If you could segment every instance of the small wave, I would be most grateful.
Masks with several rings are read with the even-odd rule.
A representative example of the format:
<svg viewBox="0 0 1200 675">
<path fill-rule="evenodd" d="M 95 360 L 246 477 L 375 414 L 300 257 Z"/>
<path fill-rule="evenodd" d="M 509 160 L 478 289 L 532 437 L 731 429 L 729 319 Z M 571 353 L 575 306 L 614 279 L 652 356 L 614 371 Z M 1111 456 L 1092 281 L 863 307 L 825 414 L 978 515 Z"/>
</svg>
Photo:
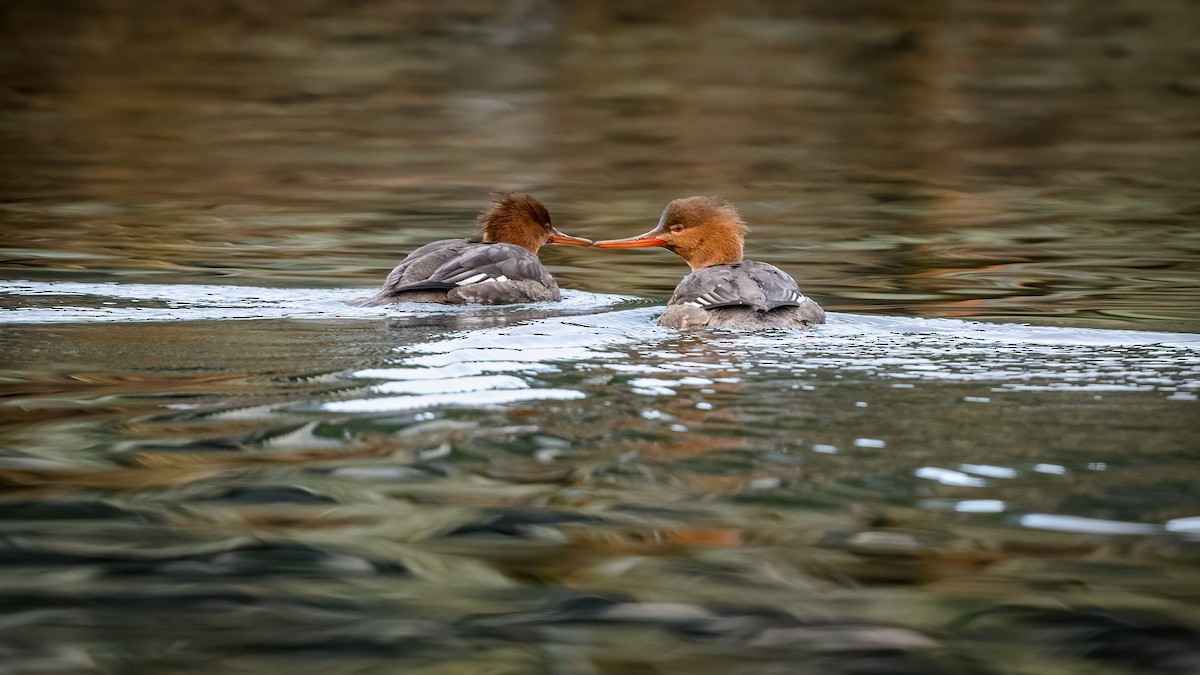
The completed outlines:
<svg viewBox="0 0 1200 675">
<path fill-rule="evenodd" d="M 572 313 L 598 310 L 635 300 L 626 296 L 566 290 L 561 302 L 489 307 L 407 303 L 374 307 L 354 307 L 347 302 L 368 295 L 372 289 L 269 288 L 229 285 L 187 285 L 17 281 L 0 281 L 0 298 L 7 296 L 10 300 L 0 307 L 0 324 L 94 323 L 217 320 L 385 318 L 398 319 L 427 316 L 484 315 L 511 315 L 519 319 L 523 314 Z"/>
<path fill-rule="evenodd" d="M 336 404 L 327 409 L 349 412 L 379 409 L 370 405 L 411 408 L 420 405 L 486 405 L 507 399 L 521 400 L 539 390 L 558 398 L 564 391 L 539 382 L 569 369 L 607 381 L 607 389 L 645 397 L 671 397 L 683 392 L 709 392 L 711 387 L 747 381 L 807 379 L 820 370 L 853 373 L 905 383 L 957 381 L 985 383 L 996 392 L 1057 391 L 1115 392 L 1163 390 L 1174 394 L 1200 389 L 1200 357 L 1198 335 L 1067 329 L 963 321 L 830 315 L 830 323 L 810 331 L 758 333 L 716 332 L 681 332 L 656 326 L 657 306 L 590 314 L 539 318 L 498 327 L 448 331 L 424 341 L 395 347 L 396 359 L 390 365 L 352 373 L 355 378 L 383 380 L 371 389 L 377 395 L 428 390 L 421 398 L 393 396 L 379 403 Z M 469 395 L 457 387 L 473 378 L 490 378 L 507 386 L 482 388 Z M 591 387 L 583 386 L 575 396 L 583 398 Z M 518 388 L 524 393 L 500 394 Z"/>
<path fill-rule="evenodd" d="M 1160 345 L 1200 347 L 1200 334 L 1044 326 L 1034 326 L 1016 323 L 991 323 L 954 319 L 831 314 L 828 323 L 820 329 L 825 337 L 854 339 L 893 336 L 943 336 L 962 341 L 976 341 L 1011 344 L 1081 346 L 1143 346 Z"/>
<path fill-rule="evenodd" d="M 500 307 L 463 307 L 424 304 L 361 308 L 345 304 L 364 292 L 356 289 L 278 289 L 238 286 L 2 281 L 0 296 L 30 298 L 36 302 L 0 310 L 0 323 L 173 321 L 211 319 L 384 318 L 395 322 L 423 321 L 424 341 L 397 346 L 397 359 L 354 376 L 385 381 L 446 380 L 508 373 L 530 384 L 539 373 L 556 372 L 568 362 L 581 371 L 601 371 L 634 396 L 673 396 L 677 391 L 748 379 L 809 377 L 814 371 L 858 372 L 903 383 L 950 381 L 988 383 L 998 392 L 1050 391 L 1109 392 L 1165 391 L 1185 402 L 1200 388 L 1200 335 L 1001 324 L 957 320 L 829 314 L 829 323 L 811 330 L 750 333 L 727 331 L 680 332 L 653 324 L 660 307 L 649 306 L 621 309 L 620 304 L 639 302 L 626 296 L 566 291 L 562 302 Z M 375 387 L 375 394 L 388 395 L 387 387 Z M 434 321 L 430 331 L 427 317 L 451 317 Z M 469 322 L 458 317 L 495 320 Z"/>
</svg>

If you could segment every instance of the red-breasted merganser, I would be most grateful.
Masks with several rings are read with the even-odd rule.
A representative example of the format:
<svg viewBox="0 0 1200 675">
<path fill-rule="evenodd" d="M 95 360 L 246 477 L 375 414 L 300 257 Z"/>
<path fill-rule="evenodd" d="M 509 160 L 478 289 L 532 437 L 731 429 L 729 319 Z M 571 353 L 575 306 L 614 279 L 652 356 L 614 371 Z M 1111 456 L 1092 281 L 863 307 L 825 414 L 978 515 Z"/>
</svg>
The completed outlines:
<svg viewBox="0 0 1200 675">
<path fill-rule="evenodd" d="M 752 329 L 805 327 L 825 322 L 825 313 L 817 303 L 803 295 L 792 277 L 773 265 L 743 259 L 743 243 L 747 228 L 734 206 L 717 196 L 696 196 L 669 202 L 654 230 L 636 237 L 595 242 L 597 248 L 664 247 L 683 258 L 694 271 L 680 282 L 658 321 L 659 325 L 675 328 L 714 327 Z"/>
<path fill-rule="evenodd" d="M 356 302 L 361 305 L 376 305 L 405 302 L 420 302 L 492 305 L 561 300 L 559 286 L 537 257 L 540 247 L 547 243 L 583 246 L 591 246 L 591 240 L 562 234 L 552 225 L 550 215 L 543 204 L 529 194 L 500 192 L 493 195 L 494 201 L 477 219 L 481 240 L 458 239 L 435 241 L 415 249 L 389 274 L 379 292 L 375 296 Z"/>
</svg>

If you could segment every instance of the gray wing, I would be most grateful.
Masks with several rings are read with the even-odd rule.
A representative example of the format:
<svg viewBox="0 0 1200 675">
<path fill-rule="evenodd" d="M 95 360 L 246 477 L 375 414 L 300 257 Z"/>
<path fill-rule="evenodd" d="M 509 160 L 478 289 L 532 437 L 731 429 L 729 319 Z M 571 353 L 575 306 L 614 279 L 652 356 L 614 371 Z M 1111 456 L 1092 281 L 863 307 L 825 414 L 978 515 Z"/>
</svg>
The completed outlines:
<svg viewBox="0 0 1200 675">
<path fill-rule="evenodd" d="M 468 242 L 464 240 L 453 240 L 434 243 L 448 245 L 425 253 L 429 260 L 413 259 L 424 247 L 415 251 L 390 274 L 385 285 L 385 290 L 398 291 L 429 289 L 445 289 L 489 281 L 536 281 L 548 286 L 554 283 L 550 274 L 536 257 L 521 247 L 509 244 Z"/>
<path fill-rule="evenodd" d="M 388 275 L 382 287 L 382 292 L 399 290 L 413 283 L 427 279 L 443 264 L 462 253 L 473 243 L 465 239 L 456 239 L 431 242 L 415 249 L 398 264 Z"/>
<path fill-rule="evenodd" d="M 744 261 L 739 263 L 711 266 L 689 274 L 677 287 L 669 304 L 676 305 L 686 304 L 705 309 L 714 309 L 723 307 L 748 306 L 760 311 L 770 311 L 781 307 L 800 306 L 806 299 L 793 279 L 783 271 L 769 264 L 752 261 Z"/>
</svg>

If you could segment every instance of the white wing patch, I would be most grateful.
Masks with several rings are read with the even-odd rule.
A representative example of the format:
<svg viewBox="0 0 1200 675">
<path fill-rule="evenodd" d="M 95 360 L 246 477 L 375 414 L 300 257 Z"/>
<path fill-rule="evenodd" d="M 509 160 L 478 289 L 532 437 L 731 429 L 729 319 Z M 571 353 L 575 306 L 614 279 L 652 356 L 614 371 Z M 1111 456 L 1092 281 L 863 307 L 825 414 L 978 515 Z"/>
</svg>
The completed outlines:
<svg viewBox="0 0 1200 675">
<path fill-rule="evenodd" d="M 478 283 L 497 282 L 501 283 L 510 281 L 504 274 L 495 277 L 490 277 L 485 273 L 481 272 L 464 279 L 456 282 L 456 286 L 463 286 Z"/>
<path fill-rule="evenodd" d="M 456 285 L 461 286 L 480 282 L 487 279 L 488 275 L 485 273 L 478 273 L 455 283 Z"/>
</svg>

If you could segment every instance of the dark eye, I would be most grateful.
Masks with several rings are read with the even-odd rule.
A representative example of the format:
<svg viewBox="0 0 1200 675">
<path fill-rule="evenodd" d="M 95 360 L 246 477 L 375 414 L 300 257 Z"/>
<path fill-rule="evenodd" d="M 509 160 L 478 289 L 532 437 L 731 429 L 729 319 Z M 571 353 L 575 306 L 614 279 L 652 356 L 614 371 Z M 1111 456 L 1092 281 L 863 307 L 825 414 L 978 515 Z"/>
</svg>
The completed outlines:
<svg viewBox="0 0 1200 675">
<path fill-rule="evenodd" d="M 671 232 L 676 233 L 681 232 L 685 227 L 681 224 L 675 223 L 677 224 L 672 224 L 669 228 Z"/>
</svg>

